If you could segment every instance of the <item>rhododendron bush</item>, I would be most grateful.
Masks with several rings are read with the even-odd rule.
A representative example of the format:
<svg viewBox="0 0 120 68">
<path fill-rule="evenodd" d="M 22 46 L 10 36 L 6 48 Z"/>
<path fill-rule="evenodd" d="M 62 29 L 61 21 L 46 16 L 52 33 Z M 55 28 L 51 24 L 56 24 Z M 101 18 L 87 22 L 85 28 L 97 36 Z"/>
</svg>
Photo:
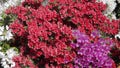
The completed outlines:
<svg viewBox="0 0 120 68">
<path fill-rule="evenodd" d="M 6 25 L 9 25 L 9 29 L 12 33 L 12 35 L 10 35 L 11 41 L 7 42 L 11 47 L 16 47 L 14 48 L 18 49 L 19 54 L 15 55 L 12 60 L 16 63 L 14 68 L 116 68 L 116 66 L 120 61 L 120 49 L 119 51 L 120 45 L 119 40 L 115 39 L 118 36 L 116 35 L 119 31 L 119 27 L 120 21 L 119 19 L 111 19 L 104 14 L 105 10 L 107 9 L 107 5 L 102 2 L 98 2 L 95 0 L 48 0 L 45 5 L 45 0 L 24 0 L 20 5 L 11 7 L 9 8 L 5 11 L 6 15 L 5 19 L 7 17 L 11 20 L 7 22 L 10 22 L 2 25 L 2 26 L 6 27 Z M 4 37 L 7 38 L 9 37 Z M 4 41 L 3 39 L 2 42 Z"/>
</svg>

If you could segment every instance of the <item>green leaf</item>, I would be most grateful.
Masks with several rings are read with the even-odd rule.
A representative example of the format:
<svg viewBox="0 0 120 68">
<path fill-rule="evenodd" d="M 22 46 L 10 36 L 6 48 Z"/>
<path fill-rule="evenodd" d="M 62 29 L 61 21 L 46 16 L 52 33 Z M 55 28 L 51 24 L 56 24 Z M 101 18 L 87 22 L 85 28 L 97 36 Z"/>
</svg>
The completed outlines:
<svg viewBox="0 0 120 68">
<path fill-rule="evenodd" d="M 3 42 L 0 42 L 0 46 L 2 46 Z"/>
<path fill-rule="evenodd" d="M 10 48 L 10 45 L 6 43 L 5 42 L 2 46 L 2 51 L 5 52 Z"/>
<path fill-rule="evenodd" d="M 0 26 L 3 26 L 3 23 L 0 22 Z"/>
<path fill-rule="evenodd" d="M 19 52 L 18 48 L 15 47 L 11 47 L 14 48 L 14 51 Z"/>
</svg>

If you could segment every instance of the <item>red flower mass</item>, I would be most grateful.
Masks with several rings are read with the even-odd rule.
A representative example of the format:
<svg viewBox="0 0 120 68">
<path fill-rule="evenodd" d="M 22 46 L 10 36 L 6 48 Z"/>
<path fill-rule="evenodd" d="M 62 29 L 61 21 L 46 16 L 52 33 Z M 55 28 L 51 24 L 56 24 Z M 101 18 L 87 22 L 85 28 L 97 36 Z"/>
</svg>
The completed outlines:
<svg viewBox="0 0 120 68">
<path fill-rule="evenodd" d="M 94 0 L 49 0 L 48 4 L 45 6 L 42 5 L 43 0 L 25 0 L 22 4 L 22 5 L 14 7 L 9 8 L 6 12 L 8 14 L 13 14 L 17 16 L 16 20 L 12 23 L 11 22 L 10 29 L 11 27 L 13 34 L 20 39 L 14 42 L 19 42 L 20 43 L 15 45 L 21 47 L 21 55 L 26 56 L 28 56 L 34 60 L 34 63 L 38 61 L 40 62 L 35 64 L 38 65 L 45 65 L 46 67 L 47 68 L 55 68 L 62 68 L 62 66 L 71 67 L 72 65 L 72 61 L 73 61 L 76 54 L 74 50 L 72 50 L 71 46 L 71 42 L 73 39 L 72 33 L 72 29 L 78 29 L 83 32 L 89 35 L 93 30 L 97 30 L 96 29 L 106 33 L 107 34 L 115 35 L 118 31 L 119 27 L 119 20 L 110 20 L 105 16 L 104 16 L 102 12 L 106 9 L 106 5 L 105 5 L 102 3 L 98 3 Z M 21 60 L 17 60 L 19 61 L 23 64 L 24 64 Z M 26 62 L 28 62 L 27 59 Z M 17 66 L 19 66 L 18 63 Z"/>
</svg>

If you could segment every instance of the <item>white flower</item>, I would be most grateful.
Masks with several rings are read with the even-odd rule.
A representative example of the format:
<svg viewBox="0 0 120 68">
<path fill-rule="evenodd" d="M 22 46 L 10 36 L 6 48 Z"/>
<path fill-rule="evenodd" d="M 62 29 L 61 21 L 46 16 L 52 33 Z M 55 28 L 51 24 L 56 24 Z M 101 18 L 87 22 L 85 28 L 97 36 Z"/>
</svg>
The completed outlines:
<svg viewBox="0 0 120 68">
<path fill-rule="evenodd" d="M 4 40 L 4 37 L 2 35 L 4 31 L 4 26 L 0 27 L 0 41 Z"/>
<path fill-rule="evenodd" d="M 120 0 L 116 0 L 118 1 L 119 4 L 120 2 Z"/>
<path fill-rule="evenodd" d="M 5 65 L 4 68 L 12 68 L 8 66 L 10 65 Z"/>
<path fill-rule="evenodd" d="M 113 19 L 117 19 L 116 16 L 116 14 L 114 13 L 110 14 L 103 14 L 106 16 L 111 20 Z"/>
<path fill-rule="evenodd" d="M 116 14 L 114 13 L 112 14 L 111 15 L 112 20 L 113 19 L 117 19 L 116 16 Z"/>
<path fill-rule="evenodd" d="M 0 29 L 0 35 L 2 35 L 4 30 L 4 26 L 1 26 Z"/>
<path fill-rule="evenodd" d="M 5 62 L 5 63 L 2 64 L 6 64 L 6 62 L 4 61 L 8 61 L 10 60 L 6 57 L 5 57 L 3 58 L 2 58 L 1 62 Z"/>
<path fill-rule="evenodd" d="M 10 40 L 13 36 L 11 32 L 11 30 L 9 30 L 6 32 L 5 39 Z"/>
<path fill-rule="evenodd" d="M 9 63 L 11 60 L 5 57 L 6 58 L 2 58 L 1 62 L 1 66 L 5 68 L 11 68 L 9 65 Z"/>
<path fill-rule="evenodd" d="M 9 62 L 9 64 L 11 64 L 10 68 L 11 66 L 11 68 L 15 66 L 15 61 L 14 63 L 11 59 Z"/>
<path fill-rule="evenodd" d="M 1 62 L 2 66 L 5 68 L 6 65 L 8 67 L 9 65 L 9 68 L 11 68 L 15 66 L 15 62 L 14 62 L 11 60 L 13 59 L 3 58 Z"/>
<path fill-rule="evenodd" d="M 10 40 L 13 36 L 11 32 L 11 31 L 8 26 L 4 27 L 5 26 L 1 26 L 0 29 L 0 41 L 6 40 Z"/>
<path fill-rule="evenodd" d="M 6 56 L 11 59 L 16 55 L 17 55 L 17 52 L 14 51 L 14 48 L 12 48 L 6 51 Z"/>
<path fill-rule="evenodd" d="M 111 14 L 114 10 L 116 6 L 116 4 L 115 0 L 110 0 L 106 2 L 107 6 L 107 8 L 104 12 L 104 13 Z"/>
<path fill-rule="evenodd" d="M 4 10 L 6 10 L 7 8 L 11 6 L 14 6 L 19 4 L 25 0 L 8 0 L 5 3 L 0 4 L 0 15 Z M 1 17 L 1 16 L 0 16 Z M 1 19 L 1 18 L 0 18 Z"/>
<path fill-rule="evenodd" d="M 1 59 L 1 66 L 4 68 L 13 68 L 15 66 L 15 62 L 12 60 L 14 56 L 18 55 L 16 51 L 14 51 L 14 48 L 10 48 L 12 49 L 8 49 L 5 53 L 3 57 L 0 57 Z M 1 51 L 0 53 L 2 53 Z"/>
<path fill-rule="evenodd" d="M 120 31 L 119 33 L 115 35 L 116 40 L 118 37 L 120 40 Z"/>
<path fill-rule="evenodd" d="M 112 17 L 110 18 L 115 19 L 116 19 L 116 17 L 114 13 L 113 12 L 116 7 L 117 3 L 115 1 L 117 0 L 108 0 L 110 1 L 106 0 L 97 0 L 97 2 L 102 2 L 107 5 L 107 8 L 103 13 L 107 16 L 111 15 Z"/>
<path fill-rule="evenodd" d="M 44 0 L 42 3 L 43 6 L 46 6 L 48 4 L 48 0 Z"/>
<path fill-rule="evenodd" d="M 3 58 L 5 55 L 3 52 L 0 52 L 0 58 Z"/>
</svg>

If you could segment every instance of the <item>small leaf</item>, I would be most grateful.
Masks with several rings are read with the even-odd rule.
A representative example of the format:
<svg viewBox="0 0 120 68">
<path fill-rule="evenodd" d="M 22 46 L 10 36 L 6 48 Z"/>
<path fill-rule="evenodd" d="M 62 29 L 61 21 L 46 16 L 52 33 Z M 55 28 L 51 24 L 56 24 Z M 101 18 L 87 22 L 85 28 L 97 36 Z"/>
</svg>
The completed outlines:
<svg viewBox="0 0 120 68">
<path fill-rule="evenodd" d="M 10 48 L 10 45 L 6 43 L 5 42 L 2 46 L 2 51 L 5 52 Z"/>
</svg>

